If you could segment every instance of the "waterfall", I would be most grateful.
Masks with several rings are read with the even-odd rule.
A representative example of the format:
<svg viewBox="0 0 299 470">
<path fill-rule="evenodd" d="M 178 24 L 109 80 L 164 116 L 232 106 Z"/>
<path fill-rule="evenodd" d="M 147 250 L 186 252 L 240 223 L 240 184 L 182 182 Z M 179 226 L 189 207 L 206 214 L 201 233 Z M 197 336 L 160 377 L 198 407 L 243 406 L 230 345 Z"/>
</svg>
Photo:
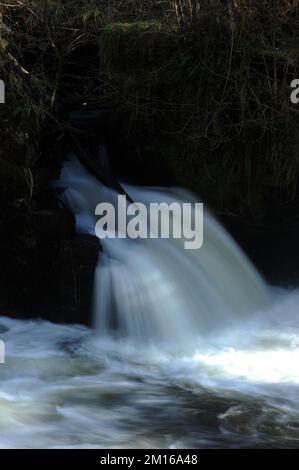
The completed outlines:
<svg viewBox="0 0 299 470">
<path fill-rule="evenodd" d="M 94 325 L 101 335 L 112 335 L 133 338 L 142 342 L 146 340 L 181 343 L 191 340 L 195 336 L 203 337 L 219 328 L 229 328 L 235 321 L 267 307 L 269 302 L 269 295 L 262 279 L 234 241 L 205 208 L 204 215 L 204 240 L 202 248 L 198 250 L 185 250 L 181 239 L 151 239 L 137 240 L 116 238 L 101 240 L 102 248 L 95 274 L 94 287 Z M 76 217 L 77 232 L 94 234 L 96 222 L 95 209 L 100 202 L 112 202 L 116 208 L 117 192 L 103 185 L 85 169 L 75 157 L 71 157 L 64 165 L 58 186 L 65 189 L 62 198 L 63 202 L 72 210 Z M 123 185 L 127 193 L 133 201 L 148 204 L 152 202 L 195 202 L 196 198 L 191 194 L 180 189 L 140 188 L 128 185 Z"/>
</svg>

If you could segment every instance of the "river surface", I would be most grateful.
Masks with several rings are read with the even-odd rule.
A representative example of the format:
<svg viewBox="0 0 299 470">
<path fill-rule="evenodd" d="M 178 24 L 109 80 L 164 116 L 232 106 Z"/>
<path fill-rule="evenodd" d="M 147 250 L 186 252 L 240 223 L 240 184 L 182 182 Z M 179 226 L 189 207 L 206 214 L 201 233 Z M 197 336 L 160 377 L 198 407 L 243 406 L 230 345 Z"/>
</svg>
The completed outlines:
<svg viewBox="0 0 299 470">
<path fill-rule="evenodd" d="M 80 326 L 61 326 L 42 321 L 20 321 L 0 317 L 0 336 L 6 345 L 6 364 L 0 364 L 0 448 L 178 448 L 299 447 L 299 292 L 274 291 L 274 305 L 268 312 L 258 312 L 226 329 L 221 328 L 191 343 L 187 347 L 153 343 L 142 345 L 133 341 L 101 338 L 93 330 Z"/>
<path fill-rule="evenodd" d="M 0 448 L 164 448 L 299 447 L 299 293 L 269 289 L 242 251 L 209 212 L 204 212 L 204 244 L 199 250 L 184 250 L 183 240 L 158 238 L 140 240 L 121 238 L 101 240 L 102 249 L 95 273 L 93 303 L 93 327 L 55 325 L 44 321 L 19 321 L 0 316 L 0 337 L 6 345 L 6 363 L 0 365 Z M 69 207 L 76 216 L 76 226 L 79 233 L 95 234 L 95 208 L 99 202 L 110 202 L 114 208 L 119 194 L 99 183 L 73 156 L 65 162 L 57 187 L 63 194 L 61 202 Z M 197 201 L 196 197 L 179 189 L 139 188 L 126 185 L 125 189 L 133 201 L 144 204 L 145 210 L 151 202 L 171 204 Z M 185 221 L 178 215 L 173 215 L 174 223 L 185 228 Z"/>
</svg>

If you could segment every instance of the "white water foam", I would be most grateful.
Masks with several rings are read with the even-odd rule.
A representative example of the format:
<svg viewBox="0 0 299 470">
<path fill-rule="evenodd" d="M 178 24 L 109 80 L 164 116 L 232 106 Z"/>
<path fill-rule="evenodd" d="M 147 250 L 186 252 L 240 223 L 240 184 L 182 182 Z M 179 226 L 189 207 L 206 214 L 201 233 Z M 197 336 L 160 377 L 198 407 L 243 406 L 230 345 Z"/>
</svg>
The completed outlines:
<svg viewBox="0 0 299 470">
<path fill-rule="evenodd" d="M 121 239 L 102 239 L 103 252 L 100 256 L 95 276 L 94 300 L 94 313 L 95 325 L 99 332 L 106 336 L 114 331 L 120 336 L 127 336 L 141 341 L 150 340 L 171 341 L 177 343 L 187 343 L 194 337 L 205 334 L 218 328 L 231 327 L 239 316 L 246 316 L 258 310 L 264 309 L 269 303 L 269 294 L 261 278 L 233 240 L 206 210 L 204 216 L 204 244 L 200 250 L 184 250 L 183 240 L 171 239 L 149 239 L 143 240 Z M 78 231 L 95 235 L 95 207 L 101 202 L 117 203 L 117 193 L 98 182 L 75 158 L 71 157 L 69 161 L 65 163 L 59 184 L 65 188 L 64 201 L 73 211 L 76 216 Z M 125 189 L 133 201 L 148 204 L 152 202 L 195 202 L 195 198 L 191 194 L 178 189 L 167 190 L 150 188 L 139 188 L 125 185 Z"/>
</svg>

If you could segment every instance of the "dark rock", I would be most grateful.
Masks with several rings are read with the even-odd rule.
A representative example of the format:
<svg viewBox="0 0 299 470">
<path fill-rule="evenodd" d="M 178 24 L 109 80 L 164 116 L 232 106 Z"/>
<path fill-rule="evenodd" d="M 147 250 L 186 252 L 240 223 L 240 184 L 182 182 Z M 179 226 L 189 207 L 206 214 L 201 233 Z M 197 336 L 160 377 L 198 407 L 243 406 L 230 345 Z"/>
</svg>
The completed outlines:
<svg viewBox="0 0 299 470">
<path fill-rule="evenodd" d="M 0 282 L 0 306 L 2 314 L 18 318 L 28 318 L 41 317 L 48 320 L 63 323 L 79 323 L 90 324 L 93 281 L 94 272 L 99 253 L 99 240 L 95 237 L 87 235 L 75 235 L 74 229 L 75 225 L 73 216 L 67 209 L 61 209 L 54 211 L 39 211 L 28 214 L 15 214 L 0 232 L 0 257 L 1 261 Z"/>
<path fill-rule="evenodd" d="M 91 316 L 93 297 L 94 275 L 95 270 L 98 259 L 100 246 L 99 239 L 94 236 L 88 235 L 77 235 L 72 243 L 72 247 L 75 263 L 75 278 L 77 282 L 75 311 L 77 312 L 77 322 L 89 324 L 91 323 Z"/>
<path fill-rule="evenodd" d="M 44 241 L 49 240 L 53 241 L 56 240 L 58 241 L 69 240 L 73 238 L 75 233 L 75 218 L 71 211 L 64 208 L 62 208 L 55 210 L 42 210 L 34 213 L 32 220 L 33 229 L 34 229 L 39 239 Z"/>
<path fill-rule="evenodd" d="M 61 251 L 59 259 L 54 264 L 55 276 L 55 280 L 53 288 L 57 294 L 51 302 L 51 308 L 49 309 L 48 304 L 45 306 L 47 318 L 53 321 L 61 323 L 77 323 L 90 325 L 91 321 L 93 292 L 93 282 L 95 269 L 99 254 L 99 241 L 96 237 L 89 235 L 77 235 L 74 239 L 61 247 Z M 54 279 L 53 272 L 51 278 Z"/>
<path fill-rule="evenodd" d="M 69 114 L 69 121 L 71 125 L 79 129 L 91 131 L 95 131 L 106 130 L 108 126 L 113 126 L 117 122 L 117 118 L 114 112 L 110 108 L 96 109 L 91 109 L 85 106 L 84 108 L 72 111 Z"/>
<path fill-rule="evenodd" d="M 298 287 L 299 283 L 299 249 L 298 245 L 299 235 L 299 220 L 295 219 L 283 222 L 279 220 L 275 223 L 259 224 L 251 224 L 236 217 L 222 216 L 221 221 L 230 233 L 246 253 L 251 260 L 267 281 L 274 285 L 289 287 Z"/>
<path fill-rule="evenodd" d="M 101 183 L 110 187 L 121 194 L 125 194 L 123 189 L 111 171 L 109 160 L 105 155 L 106 149 L 105 145 L 106 135 L 113 133 L 117 137 L 119 124 L 117 116 L 110 108 L 96 109 L 93 107 L 88 106 L 69 112 L 69 125 L 65 127 L 67 131 L 65 140 L 68 142 L 69 152 L 75 154 L 81 162 Z"/>
<path fill-rule="evenodd" d="M 75 231 L 75 218 L 71 211 L 64 208 L 56 208 L 58 209 L 47 210 L 43 210 L 28 212 L 17 212 L 2 224 L 1 237 L 2 241 L 9 243 L 14 239 L 21 240 L 25 242 L 28 237 L 34 236 L 38 242 L 49 241 L 51 242 L 68 240 L 74 237 Z"/>
</svg>

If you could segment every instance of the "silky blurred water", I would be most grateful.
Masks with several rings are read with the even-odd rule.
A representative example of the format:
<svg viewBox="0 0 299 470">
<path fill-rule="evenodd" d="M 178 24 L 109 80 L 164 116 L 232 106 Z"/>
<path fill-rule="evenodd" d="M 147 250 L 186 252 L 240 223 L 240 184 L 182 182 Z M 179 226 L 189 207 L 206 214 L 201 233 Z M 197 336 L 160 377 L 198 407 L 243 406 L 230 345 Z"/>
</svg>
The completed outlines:
<svg viewBox="0 0 299 470">
<path fill-rule="evenodd" d="M 125 238 L 109 238 L 101 239 L 102 249 L 95 274 L 94 289 L 94 326 L 105 338 L 113 333 L 143 343 L 155 339 L 162 343 L 169 342 L 175 343 L 175 350 L 183 343 L 188 344 L 199 335 L 203 336 L 217 328 L 235 324 L 239 317 L 245 317 L 253 311 L 264 310 L 270 303 L 268 290 L 261 277 L 231 237 L 205 208 L 203 224 L 203 246 L 196 250 L 185 250 L 184 238 L 131 239 L 121 232 Z M 62 200 L 75 214 L 77 232 L 95 235 L 96 222 L 95 209 L 100 202 L 110 203 L 116 219 L 120 215 L 118 211 L 118 192 L 105 186 L 86 170 L 73 155 L 65 163 L 57 186 L 64 189 Z M 179 188 L 139 188 L 134 186 L 124 185 L 127 192 L 135 203 L 143 204 L 146 213 L 150 203 L 163 203 L 169 206 L 174 203 L 181 207 L 184 202 L 188 201 L 194 214 L 194 203 L 198 201 L 196 196 Z M 175 213 L 172 220 L 185 234 L 185 228 L 189 225 L 185 219 Z M 138 225 L 147 226 L 148 218 L 144 215 Z M 118 221 L 113 220 L 118 235 Z"/>
<path fill-rule="evenodd" d="M 94 329 L 77 326 L 56 325 L 43 321 L 19 321 L 0 316 L 0 337 L 6 346 L 6 363 L 0 366 L 0 448 L 172 448 L 299 447 L 299 319 L 298 314 L 299 292 L 270 291 L 243 253 L 219 224 L 206 211 L 204 222 L 204 246 L 196 252 L 185 251 L 180 240 L 104 240 L 95 276 L 94 299 Z M 94 209 L 101 200 L 115 203 L 117 194 L 99 183 L 73 157 L 65 164 L 58 187 L 66 189 L 61 200 L 75 212 L 78 231 L 93 234 L 96 222 Z M 193 196 L 181 190 L 147 189 L 125 186 L 135 202 L 172 201 L 195 200 Z"/>
<path fill-rule="evenodd" d="M 267 312 L 254 314 L 226 329 L 221 329 L 194 341 L 185 348 L 176 349 L 153 343 L 142 346 L 131 341 L 101 338 L 90 329 L 80 326 L 61 326 L 42 321 L 19 321 L 0 317 L 0 336 L 6 344 L 6 363 L 0 366 L 0 448 L 162 448 L 299 447 L 299 319 L 298 315 L 299 293 L 280 292 L 274 293 L 274 306 Z"/>
</svg>

